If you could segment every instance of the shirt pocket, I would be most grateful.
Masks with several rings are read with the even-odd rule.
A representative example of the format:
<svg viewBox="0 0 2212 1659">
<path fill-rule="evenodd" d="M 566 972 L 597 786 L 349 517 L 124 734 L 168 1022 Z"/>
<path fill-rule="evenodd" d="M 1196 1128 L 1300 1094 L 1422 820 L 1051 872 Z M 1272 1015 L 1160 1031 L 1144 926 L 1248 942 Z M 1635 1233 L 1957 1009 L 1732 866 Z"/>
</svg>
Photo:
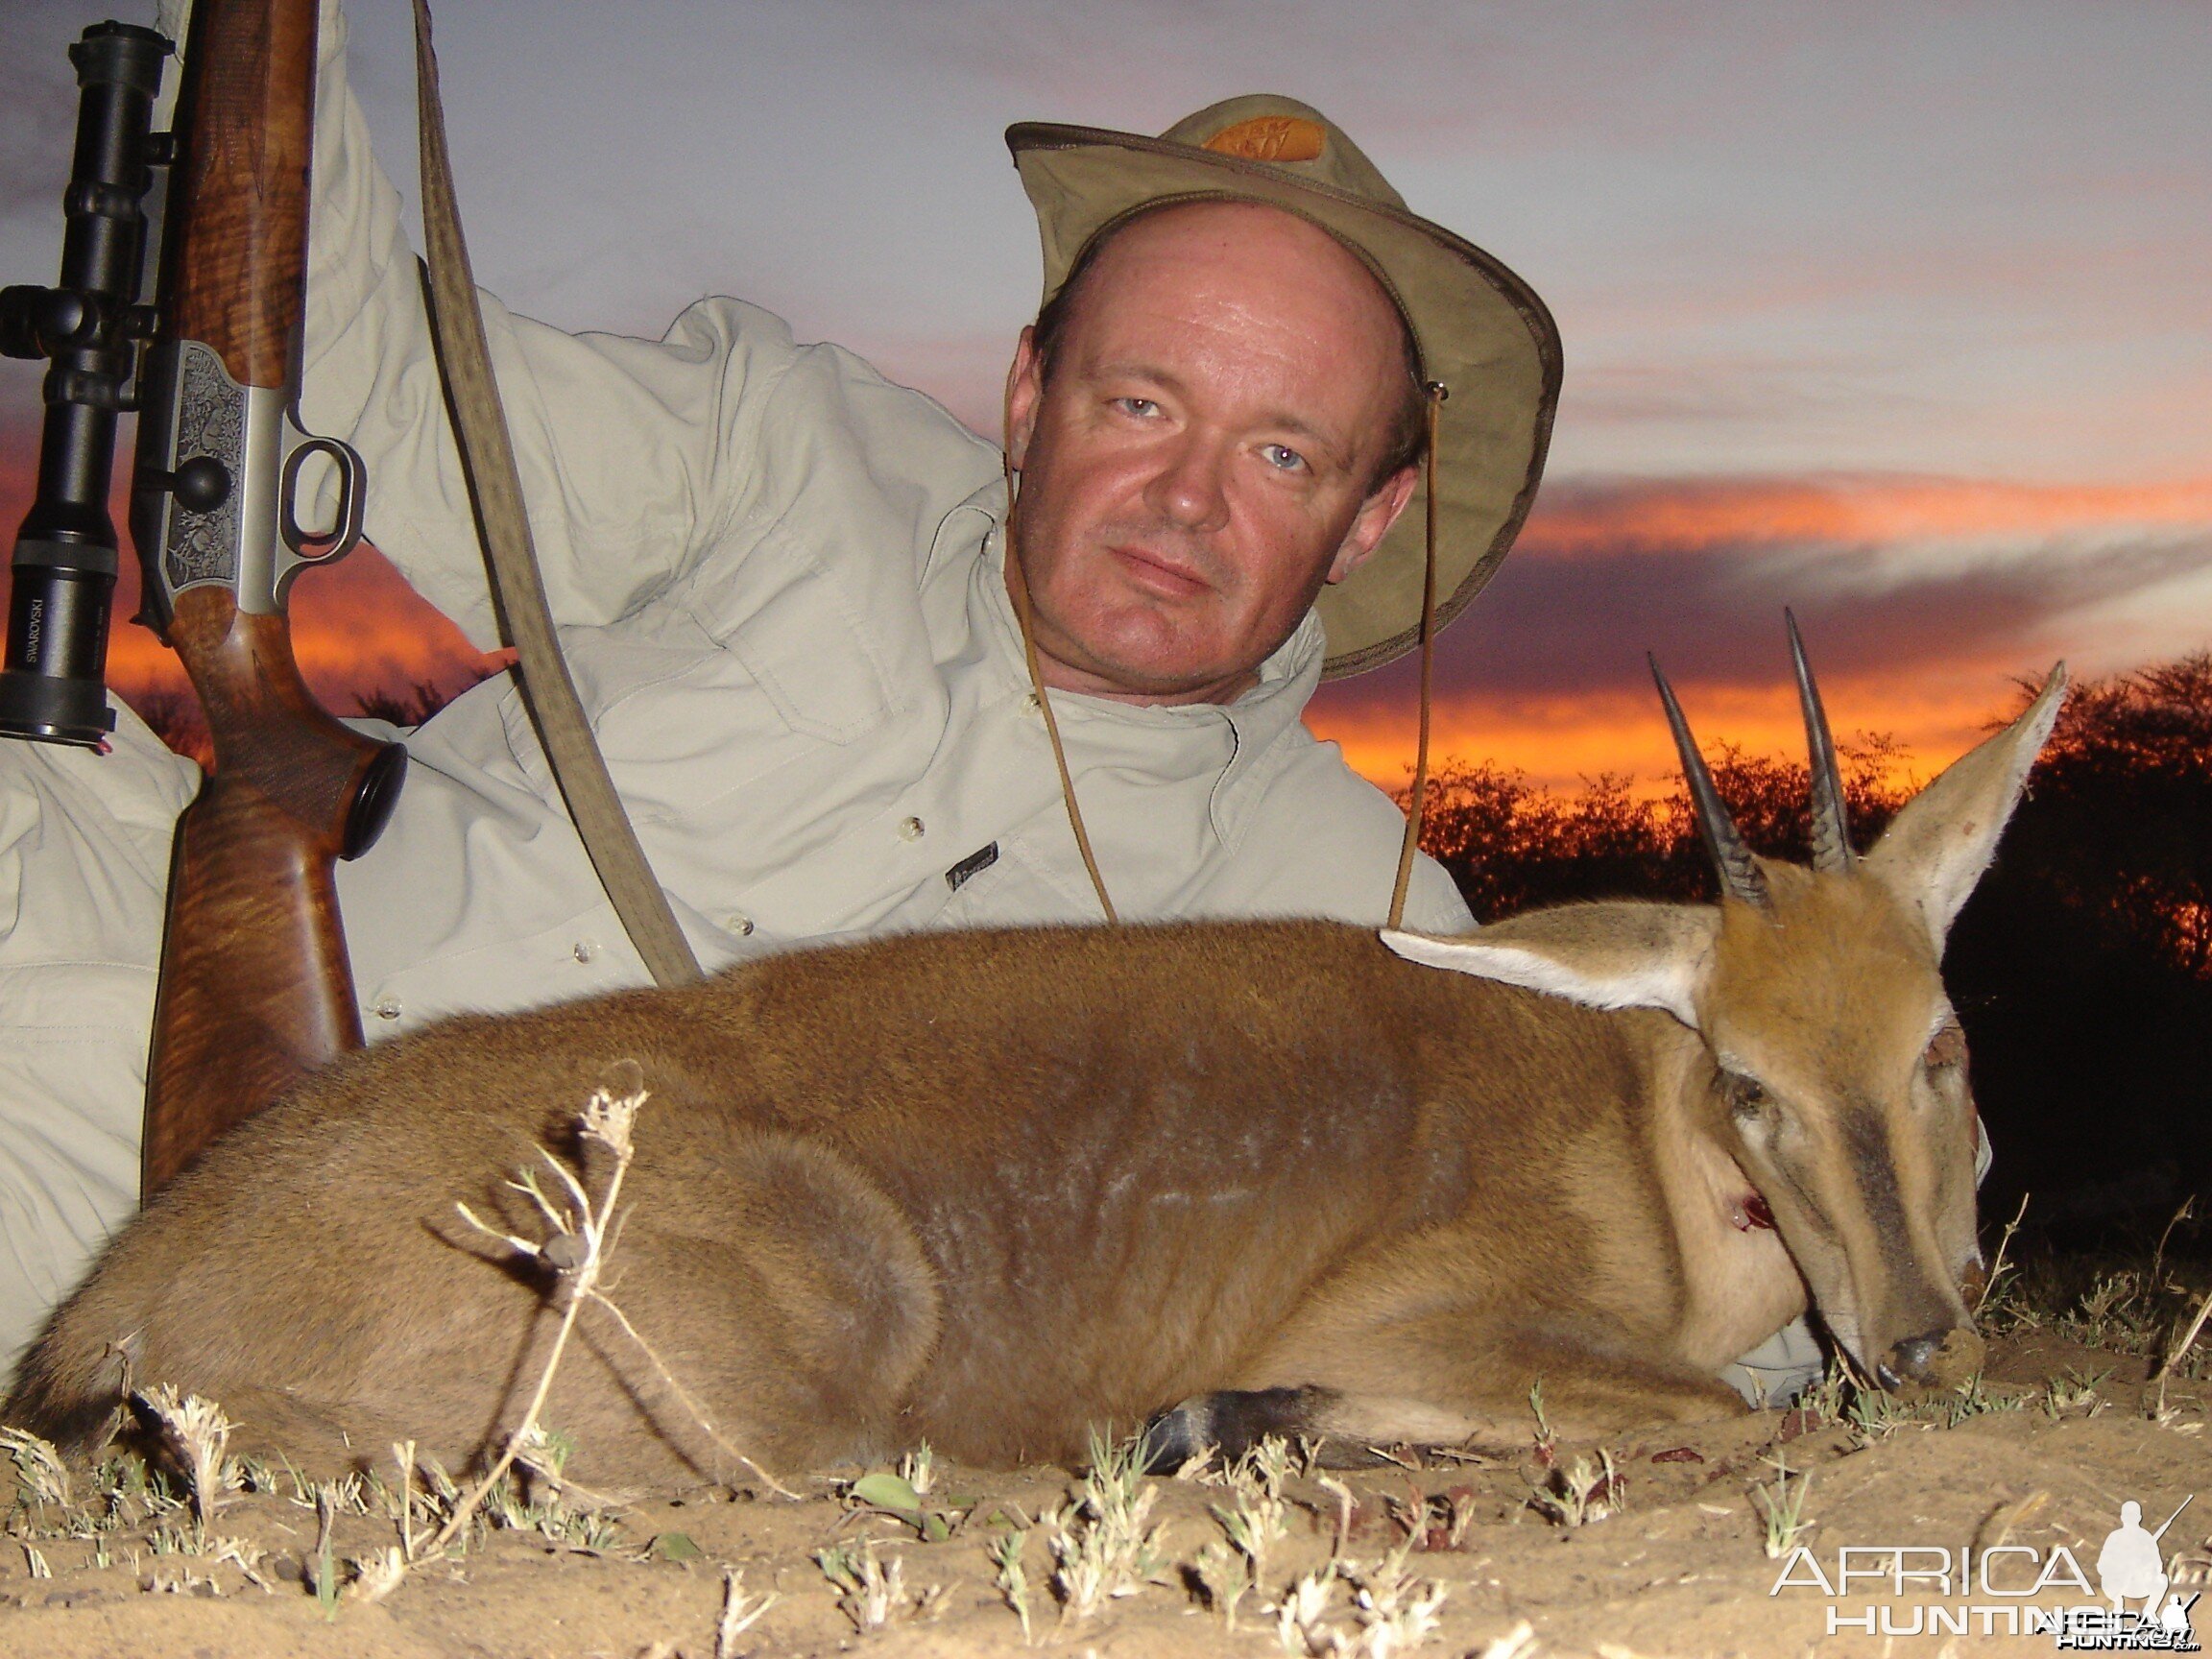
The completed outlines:
<svg viewBox="0 0 2212 1659">
<path fill-rule="evenodd" d="M 736 658 L 781 719 L 793 733 L 837 745 L 847 745 L 881 726 L 895 707 L 874 616 L 865 595 L 856 594 L 801 540 L 780 525 L 763 536 L 723 581 L 701 584 L 694 593 L 695 613 L 711 637 Z"/>
</svg>

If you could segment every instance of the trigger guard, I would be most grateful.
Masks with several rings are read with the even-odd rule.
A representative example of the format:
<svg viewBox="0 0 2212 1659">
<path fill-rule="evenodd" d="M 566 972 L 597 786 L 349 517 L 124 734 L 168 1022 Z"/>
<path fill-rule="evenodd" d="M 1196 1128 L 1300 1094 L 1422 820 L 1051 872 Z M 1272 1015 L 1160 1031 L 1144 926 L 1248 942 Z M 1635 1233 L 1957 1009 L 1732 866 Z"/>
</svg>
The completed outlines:
<svg viewBox="0 0 2212 1659">
<path fill-rule="evenodd" d="M 278 497 L 279 534 L 291 557 L 279 563 L 287 566 L 327 564 L 345 556 L 361 541 L 365 507 L 366 468 L 357 452 L 342 441 L 325 437 L 304 437 L 286 453 L 281 471 Z M 328 535 L 311 535 L 299 525 L 296 507 L 301 470 L 308 456 L 319 453 L 329 456 L 338 468 L 340 495 L 337 521 Z"/>
</svg>

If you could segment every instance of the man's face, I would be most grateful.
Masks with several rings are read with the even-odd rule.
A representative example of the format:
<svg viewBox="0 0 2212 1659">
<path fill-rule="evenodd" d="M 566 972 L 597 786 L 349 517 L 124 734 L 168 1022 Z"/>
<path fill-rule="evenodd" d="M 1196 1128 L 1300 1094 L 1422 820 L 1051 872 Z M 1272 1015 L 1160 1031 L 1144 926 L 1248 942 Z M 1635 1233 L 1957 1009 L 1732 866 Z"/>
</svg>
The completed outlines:
<svg viewBox="0 0 2212 1659">
<path fill-rule="evenodd" d="M 1325 582 L 1342 581 L 1373 552 L 1414 488 L 1411 467 L 1370 488 L 1405 389 L 1404 352 L 1398 316 L 1372 275 L 1330 236 L 1287 212 L 1250 204 L 1201 204 L 1149 215 L 1112 236 L 1090 267 L 1046 374 L 1025 330 L 1009 376 L 1009 447 L 1022 478 L 1017 538 L 1045 679 L 1050 686 L 1142 703 L 1227 702 L 1254 683 L 1256 668 L 1296 627 Z"/>
</svg>

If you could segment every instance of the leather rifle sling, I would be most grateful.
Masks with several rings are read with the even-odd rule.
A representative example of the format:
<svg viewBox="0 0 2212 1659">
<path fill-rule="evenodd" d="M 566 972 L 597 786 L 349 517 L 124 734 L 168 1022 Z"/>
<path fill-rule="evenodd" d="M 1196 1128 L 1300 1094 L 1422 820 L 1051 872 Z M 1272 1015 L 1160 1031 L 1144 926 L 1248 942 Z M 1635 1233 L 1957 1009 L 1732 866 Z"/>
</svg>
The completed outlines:
<svg viewBox="0 0 2212 1659">
<path fill-rule="evenodd" d="M 464 469 L 475 504 L 500 614 L 517 651 L 524 702 L 583 844 L 618 918 L 658 986 L 697 983 L 704 974 L 647 860 L 615 790 L 577 695 L 555 635 L 458 216 L 450 170 L 428 7 L 415 0 L 421 146 L 421 194 L 429 277 L 430 318 Z"/>
</svg>

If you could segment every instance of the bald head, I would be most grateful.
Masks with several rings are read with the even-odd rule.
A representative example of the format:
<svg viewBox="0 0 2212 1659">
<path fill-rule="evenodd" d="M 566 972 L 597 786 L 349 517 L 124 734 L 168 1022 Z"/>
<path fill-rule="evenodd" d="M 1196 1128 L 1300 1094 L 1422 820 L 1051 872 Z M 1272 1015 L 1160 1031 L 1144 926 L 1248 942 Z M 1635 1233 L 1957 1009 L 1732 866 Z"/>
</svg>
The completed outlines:
<svg viewBox="0 0 2212 1659">
<path fill-rule="evenodd" d="M 1195 202 L 1147 207 L 1103 233 L 1084 249 L 1058 290 L 1040 311 L 1032 329 L 1033 348 L 1047 377 L 1066 335 L 1074 327 L 1086 294 L 1094 288 L 1142 282 L 1148 265 L 1195 258 L 1214 262 L 1225 277 L 1246 280 L 1248 303 L 1262 304 L 1285 285 L 1306 288 L 1306 298 L 1334 309 L 1364 338 L 1363 355 L 1374 359 L 1386 409 L 1371 476 L 1375 483 L 1420 460 L 1426 445 L 1426 413 L 1418 352 L 1410 328 L 1382 283 L 1361 260 L 1333 235 L 1286 209 L 1245 202 Z"/>
<path fill-rule="evenodd" d="M 1410 495 L 1422 421 L 1406 327 L 1392 300 L 1363 263 L 1334 237 L 1294 214 L 1262 204 L 1206 202 L 1147 211 L 1100 239 L 1018 349 L 1008 381 L 1008 452 L 1021 476 L 1014 547 L 1034 606 L 1035 637 L 1048 685 L 1143 703 L 1233 701 L 1298 625 L 1325 584 L 1343 581 L 1373 554 Z M 1416 441 L 1410 455 L 1399 444 L 1408 403 Z"/>
</svg>

